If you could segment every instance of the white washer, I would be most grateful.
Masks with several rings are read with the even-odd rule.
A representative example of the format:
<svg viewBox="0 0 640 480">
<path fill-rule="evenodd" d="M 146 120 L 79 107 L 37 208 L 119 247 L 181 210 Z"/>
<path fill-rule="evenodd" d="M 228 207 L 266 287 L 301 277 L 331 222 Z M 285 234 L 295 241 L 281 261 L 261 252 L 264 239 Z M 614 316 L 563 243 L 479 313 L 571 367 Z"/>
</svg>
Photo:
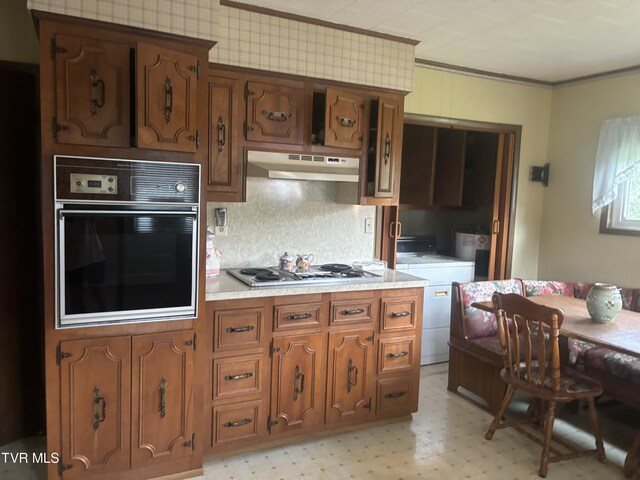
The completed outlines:
<svg viewBox="0 0 640 480">
<path fill-rule="evenodd" d="M 424 288 L 421 365 L 443 362 L 448 361 L 448 346 L 451 310 L 451 282 L 469 282 L 474 280 L 474 262 L 433 254 L 414 255 L 409 253 L 404 253 L 398 256 L 395 269 L 417 277 L 429 280 L 429 287 Z"/>
</svg>

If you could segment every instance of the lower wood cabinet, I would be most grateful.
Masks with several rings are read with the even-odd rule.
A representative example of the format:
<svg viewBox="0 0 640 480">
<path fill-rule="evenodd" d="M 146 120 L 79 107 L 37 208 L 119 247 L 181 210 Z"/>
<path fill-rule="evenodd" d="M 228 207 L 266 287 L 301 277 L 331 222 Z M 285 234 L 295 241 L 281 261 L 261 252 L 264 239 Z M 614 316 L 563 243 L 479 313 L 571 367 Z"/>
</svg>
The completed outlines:
<svg viewBox="0 0 640 480">
<path fill-rule="evenodd" d="M 272 345 L 271 408 L 268 423 L 270 433 L 278 433 L 308 427 L 322 423 L 324 419 L 324 378 L 323 369 L 325 356 L 324 352 L 325 348 L 324 334 L 319 333 L 313 334 L 274 338 Z"/>
<path fill-rule="evenodd" d="M 64 478 L 77 478 L 119 472 L 169 461 L 192 454 L 194 442 L 192 425 L 193 403 L 193 379 L 194 331 L 180 331 L 159 334 L 62 341 L 59 345 L 62 436 L 62 445 L 60 469 Z"/>
<path fill-rule="evenodd" d="M 374 331 L 370 329 L 329 333 L 327 394 L 326 423 L 332 423 L 371 415 L 372 409 L 372 391 L 374 358 L 373 351 Z"/>
</svg>

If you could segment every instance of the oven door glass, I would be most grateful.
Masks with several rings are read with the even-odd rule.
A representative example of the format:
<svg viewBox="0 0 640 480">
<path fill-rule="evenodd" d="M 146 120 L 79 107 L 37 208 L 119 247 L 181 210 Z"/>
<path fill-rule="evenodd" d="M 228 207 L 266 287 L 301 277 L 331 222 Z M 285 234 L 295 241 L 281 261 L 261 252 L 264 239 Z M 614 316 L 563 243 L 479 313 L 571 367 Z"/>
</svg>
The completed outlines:
<svg viewBox="0 0 640 480">
<path fill-rule="evenodd" d="M 59 214 L 58 275 L 58 302 L 59 326 L 124 321 L 183 318 L 195 316 L 197 267 L 197 211 L 135 211 L 61 210 Z"/>
</svg>

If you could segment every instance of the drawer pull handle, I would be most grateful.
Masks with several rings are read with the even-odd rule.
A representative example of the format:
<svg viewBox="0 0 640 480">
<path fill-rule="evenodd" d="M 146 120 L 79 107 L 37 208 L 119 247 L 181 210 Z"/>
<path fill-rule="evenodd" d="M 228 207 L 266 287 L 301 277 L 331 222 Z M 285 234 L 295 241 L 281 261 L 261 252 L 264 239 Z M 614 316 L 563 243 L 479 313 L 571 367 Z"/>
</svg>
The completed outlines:
<svg viewBox="0 0 640 480">
<path fill-rule="evenodd" d="M 352 127 L 356 124 L 356 120 L 348 117 L 338 116 L 334 116 L 334 118 L 341 126 L 348 127 Z"/>
<path fill-rule="evenodd" d="M 165 418 L 166 414 L 166 384 L 167 386 L 166 379 L 162 376 L 160 383 L 160 414 L 161 418 Z"/>
<path fill-rule="evenodd" d="M 354 366 L 351 357 L 348 362 L 347 369 L 347 392 L 351 392 L 352 387 L 357 385 L 358 381 L 358 367 Z"/>
<path fill-rule="evenodd" d="M 94 430 L 98 429 L 100 423 L 105 421 L 106 415 L 106 401 L 100 393 L 98 386 L 95 386 L 93 390 L 93 419 L 94 417 L 93 426 Z"/>
<path fill-rule="evenodd" d="M 285 121 L 292 117 L 293 115 L 292 113 L 288 112 L 284 112 L 270 111 L 265 109 L 261 112 L 267 119 L 272 120 L 281 121 Z"/>
<path fill-rule="evenodd" d="M 225 332 L 230 333 L 236 333 L 247 332 L 251 331 L 255 329 L 255 326 L 251 325 L 245 325 L 247 326 L 239 327 L 229 327 L 225 328 Z"/>
<path fill-rule="evenodd" d="M 387 353 L 386 356 L 388 358 L 398 358 L 407 356 L 410 353 L 406 351 L 400 351 L 402 352 L 394 353 Z"/>
<path fill-rule="evenodd" d="M 403 391 L 399 391 L 401 392 L 397 392 L 386 394 L 384 396 L 385 398 L 392 399 L 399 398 L 404 396 L 407 395 L 407 392 Z"/>
<path fill-rule="evenodd" d="M 386 315 L 390 318 L 394 318 L 403 317 L 409 316 L 411 313 L 407 311 L 402 311 L 404 312 L 392 312 Z"/>
<path fill-rule="evenodd" d="M 253 372 L 245 372 L 245 373 L 237 375 L 227 375 L 223 378 L 228 381 L 240 380 L 249 378 L 253 376 Z"/>
<path fill-rule="evenodd" d="M 238 427 L 246 425 L 252 422 L 252 418 L 246 418 L 242 420 L 235 422 L 228 421 L 224 423 L 224 427 Z"/>
<path fill-rule="evenodd" d="M 365 310 L 361 308 L 357 308 L 352 310 L 345 309 L 339 312 L 341 316 L 342 315 L 356 315 L 364 313 Z"/>
<path fill-rule="evenodd" d="M 294 387 L 293 396 L 294 400 L 298 400 L 298 395 L 304 391 L 304 374 L 300 372 L 299 365 L 296 366 L 294 373 Z"/>
<path fill-rule="evenodd" d="M 434 292 L 434 296 L 437 297 L 447 297 L 449 293 L 448 292 L 447 290 L 438 290 Z"/>
<path fill-rule="evenodd" d="M 285 317 L 286 320 L 301 320 L 311 318 L 313 315 L 310 313 L 306 313 L 302 314 L 290 314 Z"/>
</svg>

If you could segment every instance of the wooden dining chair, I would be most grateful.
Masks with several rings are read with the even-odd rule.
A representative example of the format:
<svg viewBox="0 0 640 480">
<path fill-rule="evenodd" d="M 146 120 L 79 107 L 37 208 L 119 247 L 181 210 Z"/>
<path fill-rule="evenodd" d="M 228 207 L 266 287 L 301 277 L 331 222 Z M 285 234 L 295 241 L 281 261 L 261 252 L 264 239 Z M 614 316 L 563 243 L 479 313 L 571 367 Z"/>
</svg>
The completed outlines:
<svg viewBox="0 0 640 480">
<path fill-rule="evenodd" d="M 564 318 L 563 311 L 537 304 L 518 294 L 495 294 L 492 298 L 496 315 L 504 365 L 500 375 L 507 384 L 507 391 L 500 407 L 485 436 L 490 441 L 498 428 L 513 427 L 542 446 L 539 470 L 539 477 L 546 477 L 549 462 L 565 460 L 585 455 L 595 455 L 603 464 L 606 460 L 598 423 L 594 399 L 603 393 L 602 385 L 596 381 L 569 369 L 561 371 L 559 347 L 559 328 Z M 594 432 L 596 449 L 581 450 L 566 440 L 553 435 L 553 426 L 558 405 L 580 399 L 587 399 L 590 422 Z M 534 400 L 523 419 L 506 421 L 502 418 L 517 390 L 525 391 Z M 537 421 L 532 414 L 536 405 L 546 405 L 546 412 L 540 411 Z M 530 428 L 523 428 L 529 423 Z"/>
</svg>

